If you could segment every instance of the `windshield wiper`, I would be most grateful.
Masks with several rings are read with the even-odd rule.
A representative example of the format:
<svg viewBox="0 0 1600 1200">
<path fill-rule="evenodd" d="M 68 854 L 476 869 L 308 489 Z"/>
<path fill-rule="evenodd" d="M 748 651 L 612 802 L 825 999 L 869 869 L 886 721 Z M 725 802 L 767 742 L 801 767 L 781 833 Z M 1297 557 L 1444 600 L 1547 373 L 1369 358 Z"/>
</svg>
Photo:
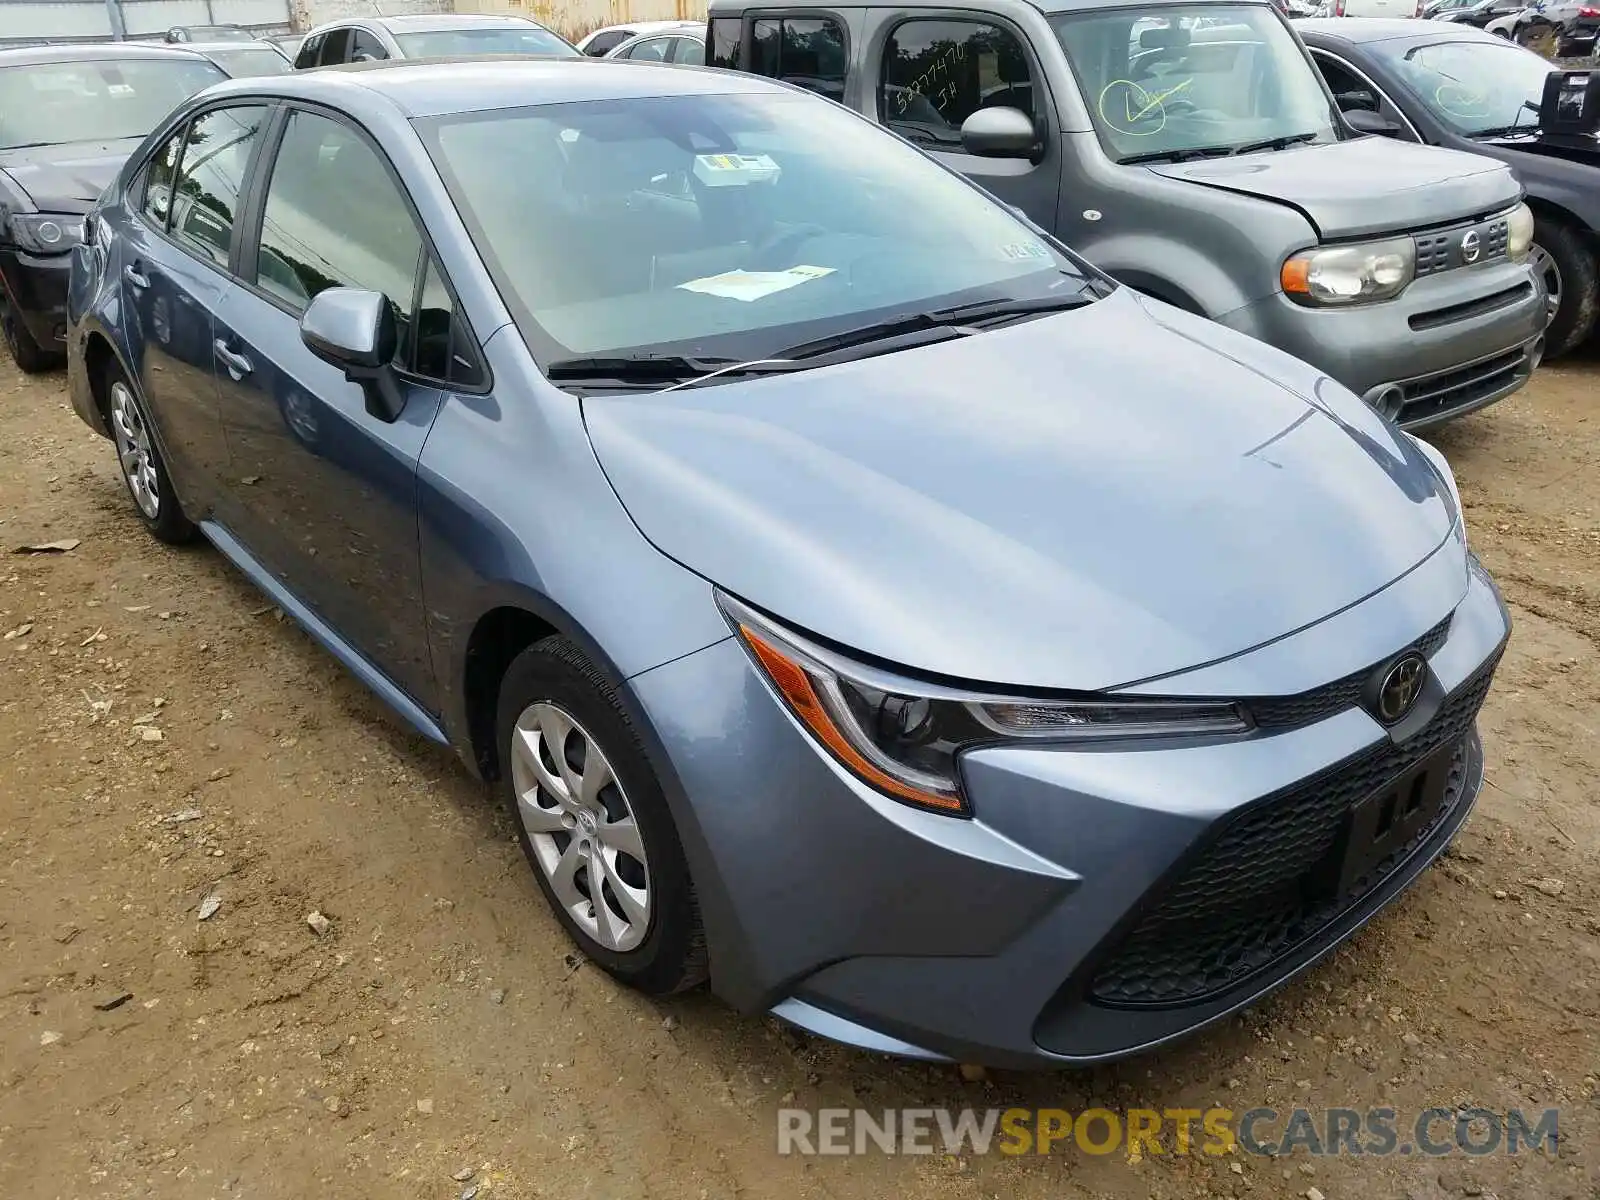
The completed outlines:
<svg viewBox="0 0 1600 1200">
<path fill-rule="evenodd" d="M 1240 155 L 1265 150 L 1281 151 L 1293 145 L 1314 141 L 1320 135 L 1315 131 L 1305 133 L 1275 137 L 1241 145 L 1236 148 L 1234 153 Z"/>
<path fill-rule="evenodd" d="M 1123 165 L 1131 165 L 1167 161 L 1179 163 L 1193 159 L 1230 156 L 1236 151 L 1230 146 L 1209 146 L 1144 152 L 1116 160 Z"/>
<path fill-rule="evenodd" d="M 1012 298 L 982 301 L 901 316 L 857 327 L 778 351 L 777 358 L 796 361 L 811 360 L 849 350 L 932 331 L 948 332 L 949 337 L 963 336 L 965 332 L 976 332 L 979 324 L 1079 308 L 1093 301 L 1085 287 L 1068 293 L 1026 298 Z M 947 340 L 941 337 L 927 340 Z"/>
<path fill-rule="evenodd" d="M 1541 106 L 1534 101 L 1524 100 L 1515 120 L 1511 124 L 1478 131 L 1470 136 L 1474 138 L 1504 136 L 1521 133 L 1534 134 L 1539 132 L 1539 125 L 1521 125 L 1521 116 L 1523 111 L 1530 111 L 1537 115 L 1541 112 Z"/>
<path fill-rule="evenodd" d="M 668 385 L 713 375 L 733 377 L 771 373 L 787 369 L 787 364 L 766 360 L 743 361 L 730 358 L 643 354 L 639 355 L 584 357 L 557 360 L 545 366 L 545 375 L 553 382 L 572 382 L 590 384 L 615 384 L 625 386 Z"/>
</svg>

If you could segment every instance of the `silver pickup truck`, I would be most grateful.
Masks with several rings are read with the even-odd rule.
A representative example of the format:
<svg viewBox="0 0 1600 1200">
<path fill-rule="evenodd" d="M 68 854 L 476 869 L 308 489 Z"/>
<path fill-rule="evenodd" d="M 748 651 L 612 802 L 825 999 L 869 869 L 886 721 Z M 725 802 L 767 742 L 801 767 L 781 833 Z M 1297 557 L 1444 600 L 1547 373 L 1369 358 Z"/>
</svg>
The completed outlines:
<svg viewBox="0 0 1600 1200">
<path fill-rule="evenodd" d="M 1541 284 L 1526 264 L 1534 223 L 1512 171 L 1486 156 L 1359 135 L 1342 117 L 1297 36 L 1269 0 L 1175 3 L 1132 0 L 922 0 L 918 3 L 836 5 L 824 0 L 795 0 L 767 9 L 742 0 L 711 0 L 706 53 L 708 65 L 757 72 L 820 93 L 883 123 L 1024 213 L 1124 284 L 1276 345 L 1316 366 L 1408 429 L 1419 429 L 1491 404 L 1521 388 L 1540 359 L 1547 313 Z"/>
</svg>

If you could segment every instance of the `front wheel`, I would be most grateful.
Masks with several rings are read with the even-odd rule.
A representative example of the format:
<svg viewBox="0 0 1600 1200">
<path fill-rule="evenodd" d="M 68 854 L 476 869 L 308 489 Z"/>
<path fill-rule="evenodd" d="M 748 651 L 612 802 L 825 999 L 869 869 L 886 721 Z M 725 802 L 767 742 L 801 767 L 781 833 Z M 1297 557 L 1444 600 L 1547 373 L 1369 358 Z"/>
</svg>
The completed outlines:
<svg viewBox="0 0 1600 1200">
<path fill-rule="evenodd" d="M 532 645 L 513 661 L 502 683 L 496 721 L 505 799 L 514 818 L 522 848 L 555 915 L 584 954 L 622 982 L 650 994 L 664 995 L 692 988 L 707 977 L 707 950 L 687 863 L 661 786 L 614 690 L 573 641 L 554 636 Z"/>
<path fill-rule="evenodd" d="M 16 311 L 8 293 L 0 286 L 0 333 L 13 360 L 24 374 L 38 374 L 59 368 L 64 362 L 64 355 L 49 351 L 40 346 Z"/>
<path fill-rule="evenodd" d="M 127 378 L 117 366 L 107 367 L 104 383 L 108 422 L 113 438 L 123 479 L 140 519 L 148 531 L 159 540 L 171 544 L 182 544 L 195 540 L 198 528 L 188 519 L 176 497 L 164 460 L 154 439 L 144 407 Z"/>
<path fill-rule="evenodd" d="M 1552 358 L 1570 351 L 1589 337 L 1600 311 L 1600 278 L 1594 253 L 1580 232 L 1564 222 L 1541 217 L 1536 220 L 1534 243 L 1530 251 L 1530 264 L 1543 281 L 1548 299 L 1549 321 L 1546 333 L 1545 359 Z"/>
</svg>

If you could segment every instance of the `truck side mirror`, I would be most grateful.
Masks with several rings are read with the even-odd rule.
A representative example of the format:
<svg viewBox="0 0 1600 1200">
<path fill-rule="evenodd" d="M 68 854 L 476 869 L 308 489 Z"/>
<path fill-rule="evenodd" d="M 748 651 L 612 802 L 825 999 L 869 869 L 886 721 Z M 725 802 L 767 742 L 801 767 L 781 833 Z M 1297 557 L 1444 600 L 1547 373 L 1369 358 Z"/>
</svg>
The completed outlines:
<svg viewBox="0 0 1600 1200">
<path fill-rule="evenodd" d="M 963 123 L 960 131 L 963 147 L 969 153 L 977 156 L 1026 158 L 1031 155 L 1038 143 L 1038 136 L 1032 119 L 1016 108 L 998 106 L 976 110 Z"/>
<path fill-rule="evenodd" d="M 1364 109 L 1355 109 L 1342 113 L 1347 124 L 1355 132 L 1366 135 L 1395 136 L 1401 132 L 1399 125 L 1375 112 Z"/>
</svg>

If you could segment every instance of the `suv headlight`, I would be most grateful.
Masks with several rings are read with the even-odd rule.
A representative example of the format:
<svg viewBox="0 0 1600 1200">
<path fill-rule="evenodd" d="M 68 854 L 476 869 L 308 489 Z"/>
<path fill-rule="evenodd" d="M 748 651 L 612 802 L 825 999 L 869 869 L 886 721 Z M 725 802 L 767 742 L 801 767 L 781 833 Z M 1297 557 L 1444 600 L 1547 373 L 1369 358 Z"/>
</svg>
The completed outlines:
<svg viewBox="0 0 1600 1200">
<path fill-rule="evenodd" d="M 718 603 L 756 665 L 810 735 L 838 762 L 864 782 L 895 800 L 952 815 L 968 815 L 969 809 L 961 793 L 956 758 L 961 751 L 977 745 L 1024 742 L 1041 743 L 1244 733 L 1252 726 L 1239 706 L 1228 702 L 1153 699 L 1147 700 L 1024 698 L 981 694 L 908 680 L 850 659 L 786 630 L 732 598 L 718 592 Z"/>
<path fill-rule="evenodd" d="M 83 241 L 83 222 L 81 216 L 46 213 L 12 214 L 9 223 L 11 236 L 17 246 L 30 253 L 47 255 L 67 252 Z"/>
<path fill-rule="evenodd" d="M 1507 257 L 1514 262 L 1522 262 L 1527 260 L 1533 242 L 1535 231 L 1535 218 L 1527 203 L 1520 203 L 1507 214 Z"/>
<path fill-rule="evenodd" d="M 1415 278 L 1415 242 L 1407 236 L 1373 243 L 1308 250 L 1288 259 L 1281 268 L 1280 279 L 1284 292 L 1299 302 L 1314 305 L 1344 305 L 1385 300 L 1397 295 Z"/>
</svg>

